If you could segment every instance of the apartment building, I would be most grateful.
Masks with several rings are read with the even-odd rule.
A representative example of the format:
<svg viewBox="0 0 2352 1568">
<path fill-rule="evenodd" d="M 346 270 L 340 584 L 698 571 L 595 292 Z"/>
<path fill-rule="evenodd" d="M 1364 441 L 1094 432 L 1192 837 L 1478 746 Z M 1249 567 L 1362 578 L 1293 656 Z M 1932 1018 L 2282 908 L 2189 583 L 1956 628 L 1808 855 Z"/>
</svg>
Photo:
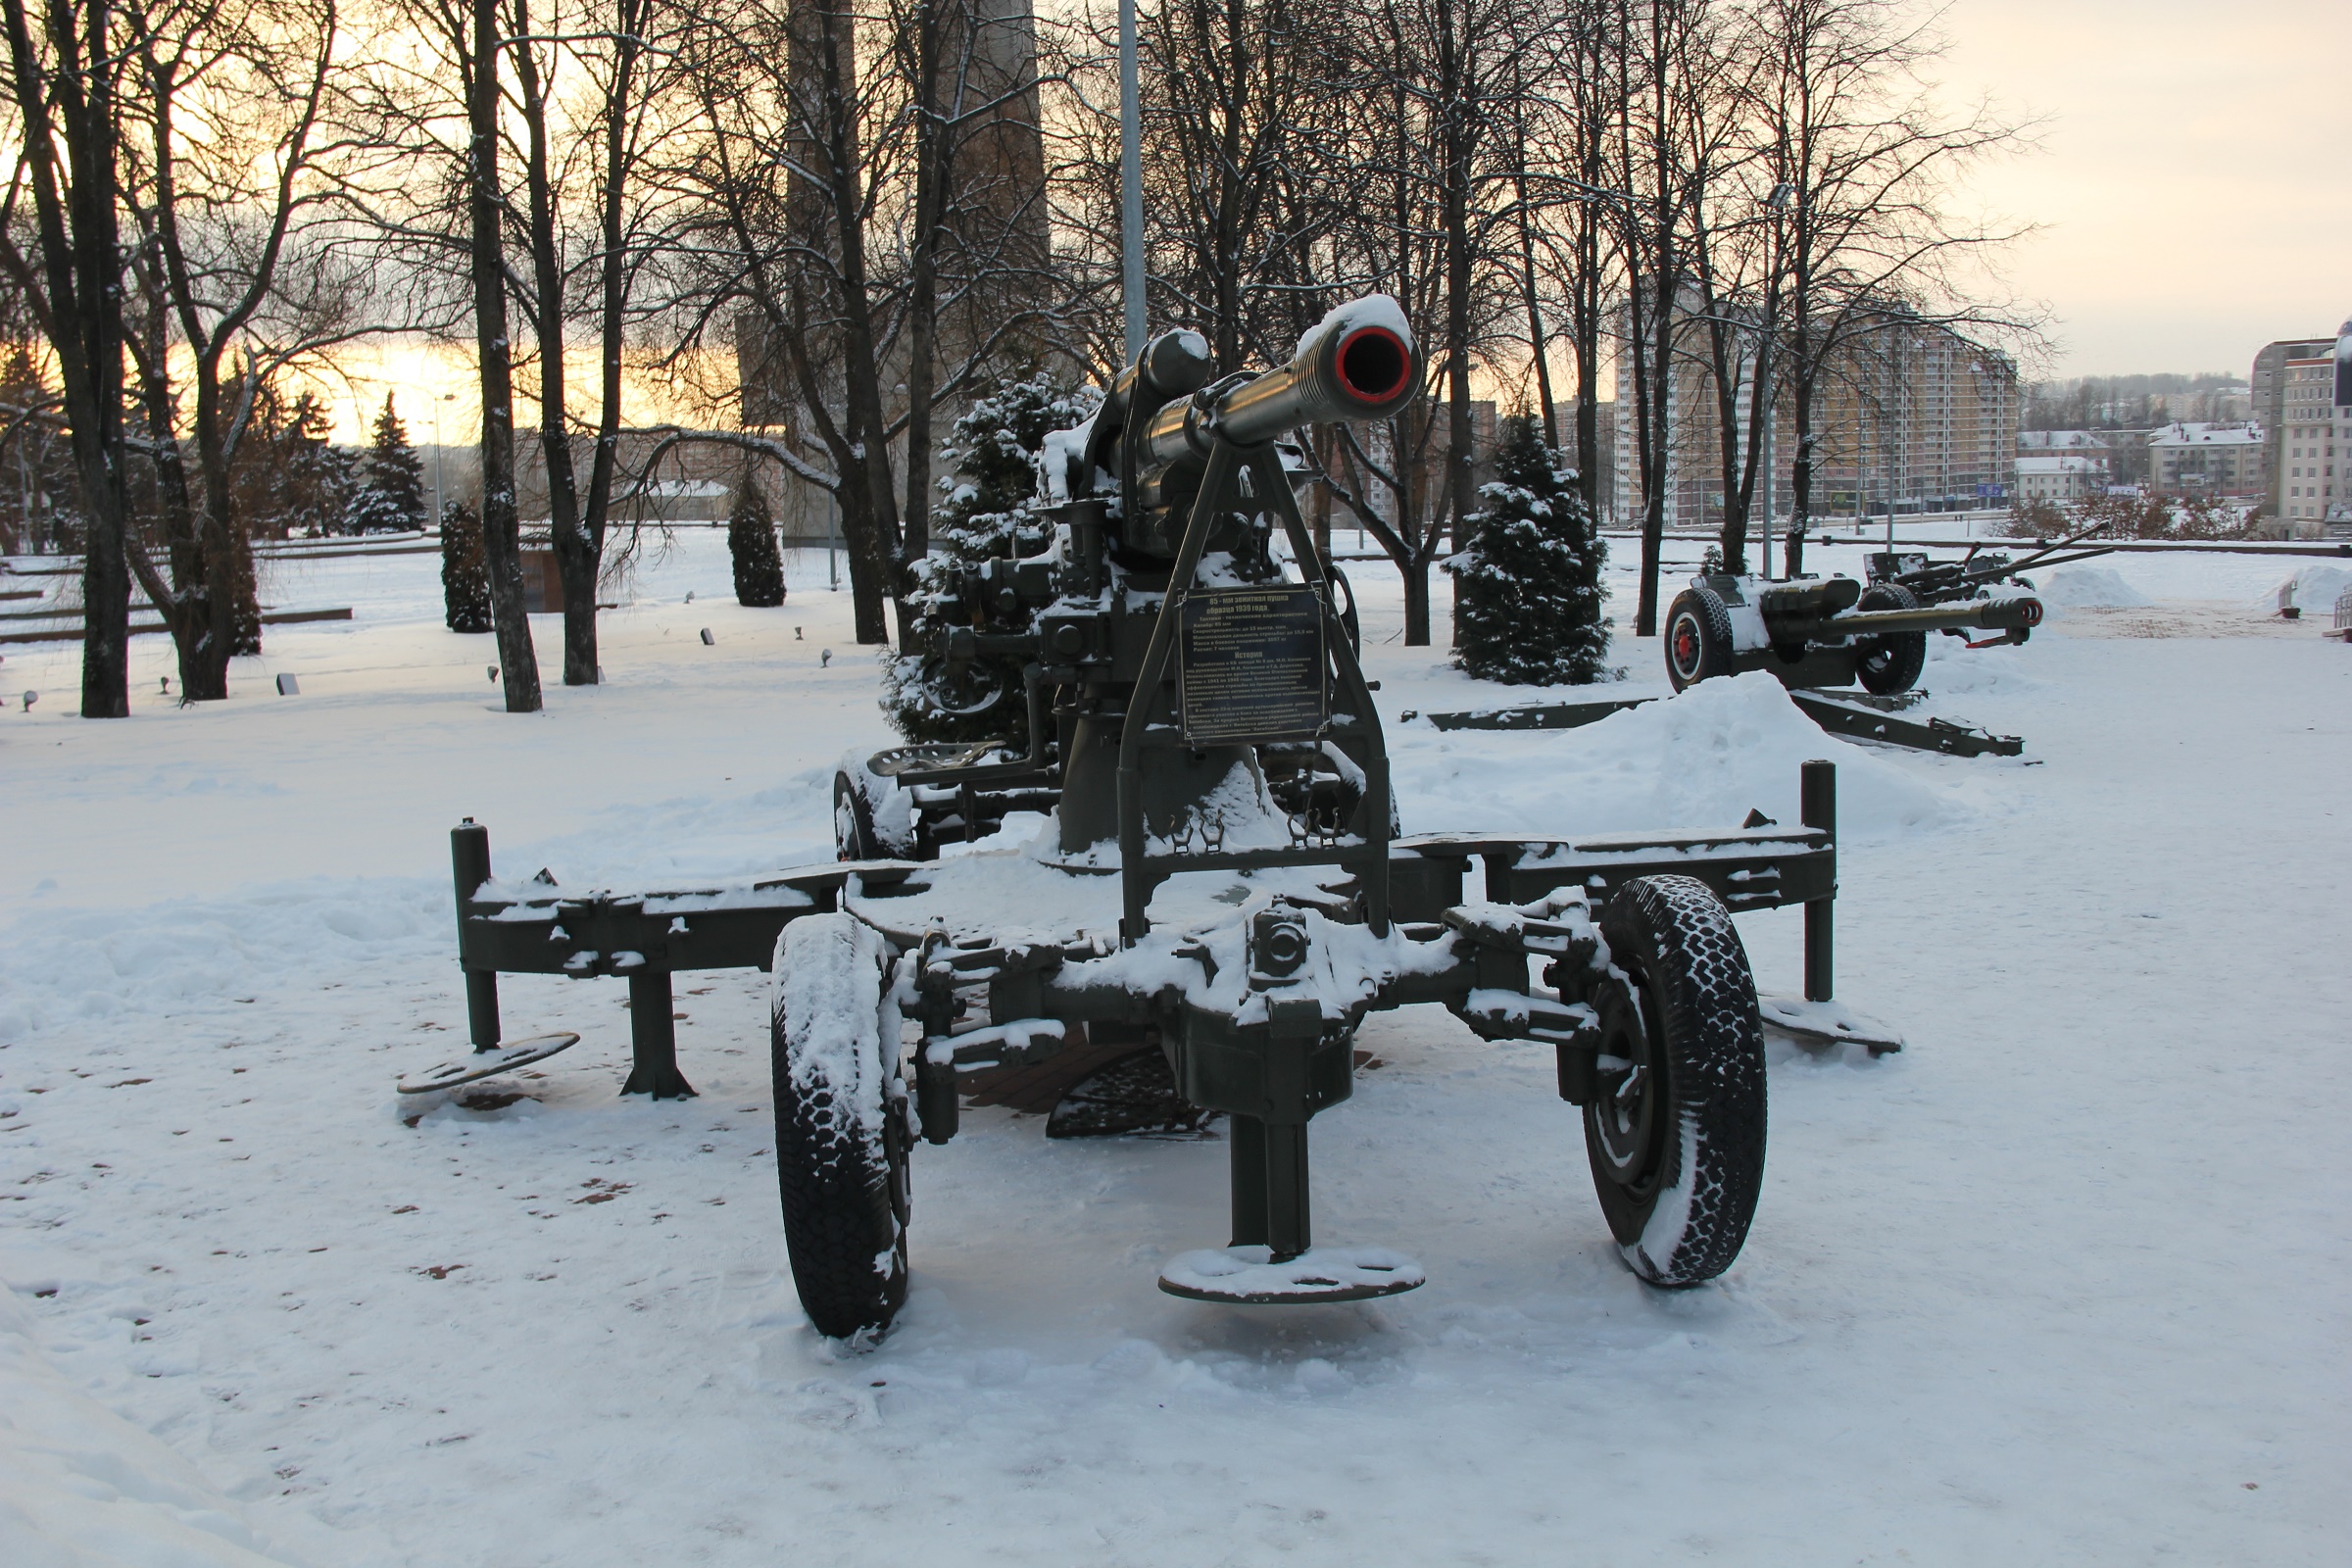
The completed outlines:
<svg viewBox="0 0 2352 1568">
<path fill-rule="evenodd" d="M 2313 462 L 2301 455 L 2305 449 L 2328 444 L 2325 438 L 2298 432 L 2319 425 L 2317 393 L 2323 379 L 2319 368 L 2332 363 L 2336 341 L 2310 337 L 2273 341 L 2256 353 L 2249 380 L 2254 421 L 2263 427 L 2267 437 L 2262 459 L 2263 514 L 2289 519 L 2303 514 L 2286 509 L 2321 505 L 2327 498 L 2300 494 L 2318 475 L 2288 474 L 2286 469 L 2326 466 L 2326 457 Z M 2290 420 L 2287 411 L 2292 407 L 2302 416 Z"/>
<path fill-rule="evenodd" d="M 2015 367 L 2007 356 L 1941 326 L 1891 310 L 1847 339 L 1815 401 L 1812 510 L 1816 516 L 1949 512 L 2007 505 L 2013 483 L 2021 398 Z M 1676 330 L 1690 345 L 1668 386 L 1669 466 L 1663 492 L 1668 527 L 1712 530 L 1724 517 L 1720 425 L 1714 373 L 1700 357 L 1700 328 L 1694 320 Z M 1631 356 L 1617 354 L 1616 515 L 1631 521 L 1642 514 Z M 1791 507 L 1790 468 L 1795 453 L 1792 401 L 1784 381 L 1774 409 L 1772 514 L 1786 518 Z M 1741 368 L 1736 431 L 1745 451 L 1753 359 Z M 1614 317 L 1620 346 L 1626 341 L 1628 313 L 1622 300 Z M 1760 521 L 1764 490 L 1760 481 L 1755 509 Z"/>
<path fill-rule="evenodd" d="M 2203 495 L 2219 499 L 2253 500 L 2263 495 L 2267 437 L 2263 427 L 2249 422 L 2218 423 L 2180 422 L 2159 428 L 2146 438 L 2149 481 L 2159 492 L 2176 495 Z"/>
<path fill-rule="evenodd" d="M 2058 452 L 2022 455 L 2014 461 L 2015 494 L 2021 500 L 2064 505 L 2103 491 L 2108 483 L 2107 462 L 2103 453 Z"/>
</svg>

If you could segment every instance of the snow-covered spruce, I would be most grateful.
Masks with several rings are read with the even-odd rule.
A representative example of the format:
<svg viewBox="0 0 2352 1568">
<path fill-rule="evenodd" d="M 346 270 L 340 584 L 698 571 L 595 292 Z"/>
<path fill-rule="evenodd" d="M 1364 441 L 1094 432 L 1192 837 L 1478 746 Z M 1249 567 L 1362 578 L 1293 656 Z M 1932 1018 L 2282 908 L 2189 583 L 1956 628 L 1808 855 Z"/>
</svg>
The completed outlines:
<svg viewBox="0 0 2352 1568">
<path fill-rule="evenodd" d="M 395 409 L 392 395 L 387 395 L 383 412 L 374 423 L 372 442 L 364 466 L 364 482 L 349 495 L 340 532 L 356 535 L 379 532 L 422 531 L 426 514 L 421 463 Z"/>
<path fill-rule="evenodd" d="M 1590 510 L 1573 488 L 1575 476 L 1544 442 L 1538 420 L 1523 415 L 1506 419 L 1496 454 L 1497 480 L 1482 487 L 1483 510 L 1468 518 L 1465 548 L 1446 564 L 1456 576 L 1455 662 L 1473 677 L 1513 684 L 1584 684 L 1605 678 L 1610 620 L 1604 617 L 1599 574 L 1607 554 Z"/>
<path fill-rule="evenodd" d="M 493 630 L 490 589 L 480 522 L 474 512 L 454 499 L 445 505 L 440 522 L 441 571 L 446 626 L 453 631 L 464 633 L 485 633 Z"/>
<path fill-rule="evenodd" d="M 772 963 L 771 1038 L 779 1191 L 792 1273 L 803 1303 L 818 1332 L 837 1339 L 885 1330 L 905 1300 L 907 1285 L 908 1158 L 911 1146 L 907 1098 L 900 1070 L 897 1007 L 887 999 L 885 944 L 877 933 L 846 913 L 810 915 L 785 926 Z"/>
<path fill-rule="evenodd" d="M 1000 738 L 1027 746 L 1021 658 L 984 655 L 953 677 L 929 649 L 934 631 L 953 624 L 998 633 L 1024 633 L 1034 617 L 1018 605 L 968 602 L 955 591 L 956 567 L 1039 555 L 1051 538 L 1039 493 L 1039 457 L 1049 434 L 1085 422 L 1102 403 L 1094 387 L 1067 389 L 1042 370 L 986 391 L 956 421 L 941 456 L 950 472 L 941 482 L 943 498 L 932 514 L 929 555 L 917 564 L 911 601 L 917 621 L 904 654 L 886 664 L 884 706 L 899 731 L 909 741 L 964 742 Z"/>
<path fill-rule="evenodd" d="M 783 605 L 786 595 L 784 568 L 770 504 L 756 478 L 747 471 L 735 489 L 728 517 L 728 544 L 737 603 L 748 608 L 771 608 Z"/>
</svg>

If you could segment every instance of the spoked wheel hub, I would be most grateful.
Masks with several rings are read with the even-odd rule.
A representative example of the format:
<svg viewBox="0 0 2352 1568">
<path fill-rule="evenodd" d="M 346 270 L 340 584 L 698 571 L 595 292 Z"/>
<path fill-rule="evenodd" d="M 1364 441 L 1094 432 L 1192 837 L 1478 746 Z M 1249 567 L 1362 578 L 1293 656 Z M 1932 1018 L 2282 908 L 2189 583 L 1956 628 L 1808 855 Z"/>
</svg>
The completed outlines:
<svg viewBox="0 0 2352 1568">
<path fill-rule="evenodd" d="M 1673 631 L 1673 657 L 1678 667 L 1688 677 L 1694 677 L 1697 667 L 1699 643 L 1695 628 L 1690 617 L 1686 616 L 1678 619 Z"/>
<path fill-rule="evenodd" d="M 1662 1166 L 1666 1084 L 1636 992 L 1621 982 L 1609 985 L 1598 999 L 1603 1042 L 1597 1064 L 1595 1094 L 1586 1113 L 1596 1172 L 1634 1196 L 1644 1196 L 1656 1187 Z"/>
</svg>

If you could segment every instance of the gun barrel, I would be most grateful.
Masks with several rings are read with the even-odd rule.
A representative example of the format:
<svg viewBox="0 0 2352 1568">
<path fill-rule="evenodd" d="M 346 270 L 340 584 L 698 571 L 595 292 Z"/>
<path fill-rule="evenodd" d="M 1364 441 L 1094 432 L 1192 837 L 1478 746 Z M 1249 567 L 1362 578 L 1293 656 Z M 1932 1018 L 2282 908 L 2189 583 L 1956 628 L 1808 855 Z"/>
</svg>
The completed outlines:
<svg viewBox="0 0 2352 1568">
<path fill-rule="evenodd" d="M 1969 600 L 1918 608 L 1876 611 L 1852 611 L 1832 616 L 1820 627 L 1821 634 L 1838 635 L 1974 628 L 1999 630 L 2030 629 L 2039 624 L 2045 612 L 2040 601 L 2033 596 L 2013 596 L 1996 599 Z"/>
<path fill-rule="evenodd" d="M 1337 308 L 1303 338 L 1292 362 L 1231 388 L 1204 411 L 1192 401 L 1165 405 L 1147 426 L 1146 445 L 1151 458 L 1163 465 L 1204 455 L 1214 437 L 1245 446 L 1260 444 L 1301 424 L 1384 418 L 1401 411 L 1418 394 L 1420 361 L 1401 310 L 1386 295 L 1369 295 Z"/>
</svg>

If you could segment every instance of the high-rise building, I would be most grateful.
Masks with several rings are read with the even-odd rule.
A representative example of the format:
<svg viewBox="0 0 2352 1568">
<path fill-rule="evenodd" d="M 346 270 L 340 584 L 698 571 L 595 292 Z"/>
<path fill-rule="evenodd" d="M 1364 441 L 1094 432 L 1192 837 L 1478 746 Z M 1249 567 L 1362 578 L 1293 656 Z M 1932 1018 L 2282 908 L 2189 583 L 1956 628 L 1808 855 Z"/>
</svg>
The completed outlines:
<svg viewBox="0 0 2352 1568">
<path fill-rule="evenodd" d="M 2352 318 L 2341 325 L 2333 354 L 2330 417 L 2323 462 L 2324 520 L 2331 537 L 2352 533 L 2352 483 L 2336 473 L 2336 458 L 2340 448 L 2346 459 L 2352 459 Z"/>
<path fill-rule="evenodd" d="M 2263 465 L 2264 514 L 2289 519 L 2303 514 L 2287 508 L 2315 505 L 2324 498 L 2299 494 L 2310 482 L 2299 472 L 2290 476 L 2286 470 L 2314 466 L 2300 454 L 2303 448 L 2328 443 L 2317 435 L 2288 434 L 2290 424 L 2297 430 L 2318 425 L 2317 417 L 2288 418 L 2290 408 L 2308 416 L 2317 405 L 2311 394 L 2318 390 L 2322 377 L 2314 372 L 2323 362 L 2332 368 L 2333 340 L 2314 337 L 2274 341 L 2256 353 L 2249 381 L 2254 418 L 2266 432 Z"/>
<path fill-rule="evenodd" d="M 2020 405 L 2016 368 L 2009 358 L 1943 325 L 1889 311 L 1861 330 L 1852 331 L 1823 377 L 1812 416 L 1815 441 L 1811 509 L 1815 517 L 1963 511 L 2007 505 L 2012 493 Z M 1723 492 L 1715 377 L 1700 354 L 1703 328 L 1694 312 L 1677 330 L 1690 344 L 1668 387 L 1670 457 L 1664 494 L 1669 527 L 1713 529 L 1723 522 Z M 1616 505 L 1620 521 L 1637 522 L 1642 509 L 1631 355 L 1620 350 L 1617 368 Z M 1793 402 L 1784 374 L 1774 403 L 1772 513 L 1777 524 L 1792 511 Z M 1742 369 L 1736 424 L 1743 451 L 1747 432 L 1752 359 Z M 1758 532 L 1765 496 L 1759 478 L 1750 534 Z M 1627 341 L 1627 308 L 1621 301 L 1615 317 L 1620 345 Z"/>
</svg>

